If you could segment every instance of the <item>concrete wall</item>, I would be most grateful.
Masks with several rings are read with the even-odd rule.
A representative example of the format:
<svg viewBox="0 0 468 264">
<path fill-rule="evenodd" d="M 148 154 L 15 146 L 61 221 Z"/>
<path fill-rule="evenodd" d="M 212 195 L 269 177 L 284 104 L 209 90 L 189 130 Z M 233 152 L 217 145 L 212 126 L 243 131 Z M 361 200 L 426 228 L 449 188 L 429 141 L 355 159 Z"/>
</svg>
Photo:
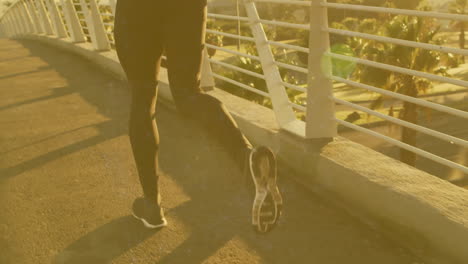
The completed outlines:
<svg viewBox="0 0 468 264">
<path fill-rule="evenodd" d="M 338 137 L 331 141 L 315 140 L 306 140 L 278 129 L 273 112 L 269 109 L 246 101 L 218 89 L 208 92 L 223 101 L 231 112 L 244 132 L 254 143 L 268 145 L 276 151 L 282 164 L 296 170 L 299 176 L 296 180 L 328 200 L 332 201 L 386 235 L 404 245 L 429 263 L 453 263 L 464 264 L 468 263 L 468 191 L 451 184 L 363 146 Z M 74 44 L 66 39 L 58 39 L 45 36 L 25 36 L 21 38 L 34 39 L 62 49 L 79 54 L 97 64 L 120 79 L 125 78 L 115 52 L 95 52 L 89 43 Z M 173 108 L 172 99 L 167 80 L 167 72 L 163 70 L 160 77 L 159 99 Z"/>
</svg>

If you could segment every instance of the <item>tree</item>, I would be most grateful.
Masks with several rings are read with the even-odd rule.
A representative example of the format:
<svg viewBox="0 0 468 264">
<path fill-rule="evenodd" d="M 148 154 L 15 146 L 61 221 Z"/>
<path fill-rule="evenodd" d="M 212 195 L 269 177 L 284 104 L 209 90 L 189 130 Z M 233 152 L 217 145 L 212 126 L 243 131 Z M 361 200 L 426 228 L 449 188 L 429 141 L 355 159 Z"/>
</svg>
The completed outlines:
<svg viewBox="0 0 468 264">
<path fill-rule="evenodd" d="M 414 70 L 436 74 L 446 74 L 446 67 L 442 65 L 442 59 L 444 55 L 439 52 L 385 43 L 353 37 L 344 40 L 358 57 L 370 60 Z M 341 23 L 337 23 L 332 26 L 350 30 L 424 43 L 441 44 L 443 41 L 435 38 L 439 28 L 433 19 L 398 16 L 393 16 L 385 20 L 368 19 L 360 20 L 352 18 L 347 18 Z M 363 65 L 358 65 L 352 77 L 357 81 L 413 97 L 417 97 L 428 90 L 432 84 L 426 79 L 410 75 L 397 73 Z M 419 106 L 408 102 L 403 102 L 402 110 L 398 113 L 398 118 L 414 124 L 418 123 Z M 416 143 L 417 131 L 402 126 L 401 141 L 415 147 Z M 416 160 L 416 154 L 401 148 L 400 155 L 400 160 L 410 165 L 414 165 Z M 371 104 L 372 109 L 380 108 L 386 98 L 382 95 Z M 389 109 L 389 116 L 395 115 L 393 104 Z"/>
</svg>

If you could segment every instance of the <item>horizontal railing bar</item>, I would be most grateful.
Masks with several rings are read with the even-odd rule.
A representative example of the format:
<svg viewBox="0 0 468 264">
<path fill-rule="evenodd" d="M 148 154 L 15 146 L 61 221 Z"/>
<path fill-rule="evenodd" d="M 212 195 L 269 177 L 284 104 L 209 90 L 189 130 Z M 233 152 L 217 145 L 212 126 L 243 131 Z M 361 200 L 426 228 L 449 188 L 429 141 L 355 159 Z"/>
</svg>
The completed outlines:
<svg viewBox="0 0 468 264">
<path fill-rule="evenodd" d="M 220 35 L 227 37 L 243 40 L 248 41 L 254 42 L 255 41 L 253 37 L 240 36 L 238 35 L 222 32 L 214 30 L 211 30 L 207 29 L 206 32 L 207 33 L 213 34 Z"/>
<path fill-rule="evenodd" d="M 247 85 L 244 84 L 231 79 L 220 75 L 215 73 L 211 73 L 213 77 L 230 83 L 245 89 L 257 94 L 261 95 L 265 97 L 270 98 L 270 95 L 264 92 Z"/>
<path fill-rule="evenodd" d="M 209 44 L 205 44 L 206 47 L 226 52 L 231 54 L 245 57 L 258 61 L 260 61 L 260 58 L 257 56 L 255 56 L 248 54 L 236 51 L 221 47 L 214 45 Z"/>
<path fill-rule="evenodd" d="M 278 42 L 272 41 L 268 41 L 267 43 L 273 46 L 281 47 L 284 48 L 298 51 L 306 53 L 309 53 L 309 48 L 306 48 L 294 45 L 286 44 Z"/>
<path fill-rule="evenodd" d="M 328 52 L 326 52 L 325 55 L 334 58 L 357 63 L 373 67 L 382 69 L 396 72 L 404 74 L 416 76 L 429 79 L 435 81 L 443 82 L 452 84 L 464 87 L 468 87 L 468 81 L 459 80 L 433 74 L 423 72 L 415 70 L 405 68 L 372 61 L 344 55 Z"/>
<path fill-rule="evenodd" d="M 380 7 L 359 5 L 348 4 L 332 3 L 321 3 L 321 6 L 329 8 L 362 11 L 374 12 L 401 15 L 415 16 L 424 17 L 437 18 L 442 19 L 453 20 L 468 21 L 468 15 L 462 15 L 447 13 L 428 11 L 423 11 L 403 9 L 391 8 Z"/>
<path fill-rule="evenodd" d="M 461 170 L 465 173 L 468 173 L 468 168 L 464 166 L 438 156 L 423 150 L 402 142 L 376 132 L 342 120 L 335 118 L 335 119 L 339 124 L 376 137 L 386 141 L 389 143 L 412 152 L 429 159 L 452 168 Z"/>
<path fill-rule="evenodd" d="M 401 94 L 372 86 L 356 82 L 339 77 L 335 76 L 331 76 L 330 79 L 335 81 L 344 83 L 354 87 L 360 88 L 375 92 L 405 101 L 412 103 L 435 110 L 447 113 L 467 119 L 468 119 L 468 112 L 463 111 L 442 105 L 431 102 L 421 99 Z"/>
<path fill-rule="evenodd" d="M 244 69 L 240 67 L 236 66 L 226 63 L 212 59 L 207 59 L 212 63 L 217 64 L 230 69 L 246 74 L 257 78 L 264 79 L 265 79 L 265 76 L 261 74 Z"/>
<path fill-rule="evenodd" d="M 311 5 L 311 1 L 298 1 L 280 0 L 254 0 L 254 2 L 272 3 L 277 4 L 285 4 L 292 5 L 303 6 L 310 7 Z"/>
<path fill-rule="evenodd" d="M 305 107 L 301 105 L 295 104 L 297 103 L 290 102 L 289 103 L 294 109 L 304 112 L 306 112 L 306 107 Z"/>
<path fill-rule="evenodd" d="M 240 21 L 249 22 L 249 19 L 246 17 L 235 16 L 229 15 L 216 14 L 212 13 L 208 13 L 208 18 L 220 19 L 231 20 Z"/>
<path fill-rule="evenodd" d="M 330 33 L 336 34 L 353 37 L 357 37 L 367 39 L 383 42 L 405 46 L 430 50 L 449 53 L 460 54 L 458 55 L 468 56 L 468 50 L 466 50 L 455 48 L 446 47 L 427 43 L 423 43 L 393 38 L 357 32 L 345 30 L 330 28 L 324 28 L 323 30 Z"/>
<path fill-rule="evenodd" d="M 390 122 L 412 129 L 446 141 L 450 143 L 454 143 L 464 147 L 468 147 L 468 141 L 451 136 L 437 131 L 420 126 L 403 120 L 374 111 L 368 108 L 331 96 L 330 99 L 340 104 L 345 105 L 357 110 L 373 115 Z"/>
<path fill-rule="evenodd" d="M 103 22 L 103 25 L 109 26 L 113 27 L 114 25 L 114 23 L 109 23 Z"/>
<path fill-rule="evenodd" d="M 284 68 L 299 72 L 303 73 L 308 74 L 308 69 L 301 67 L 284 63 L 276 61 L 275 62 L 276 65 L 281 67 Z"/>
<path fill-rule="evenodd" d="M 257 21 L 260 22 L 264 24 L 271 25 L 279 26 L 284 27 L 292 28 L 306 30 L 310 30 L 310 25 L 300 24 L 291 23 L 287 22 L 276 21 L 261 19 Z"/>
<path fill-rule="evenodd" d="M 288 83 L 283 81 L 282 84 L 286 87 L 300 92 L 307 93 L 307 89 L 299 86 Z"/>
<path fill-rule="evenodd" d="M 100 13 L 102 17 L 103 16 L 109 17 L 113 17 L 115 16 L 111 13 Z"/>
</svg>

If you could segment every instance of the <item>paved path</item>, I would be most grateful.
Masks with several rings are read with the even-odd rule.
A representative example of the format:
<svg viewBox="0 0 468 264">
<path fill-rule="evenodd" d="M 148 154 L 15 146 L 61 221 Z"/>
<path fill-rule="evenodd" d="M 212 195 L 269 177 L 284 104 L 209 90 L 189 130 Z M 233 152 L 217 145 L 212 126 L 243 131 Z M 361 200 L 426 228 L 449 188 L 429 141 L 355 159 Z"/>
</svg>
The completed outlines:
<svg viewBox="0 0 468 264">
<path fill-rule="evenodd" d="M 281 173 L 282 188 L 285 194 L 285 215 L 277 229 L 268 235 L 256 235 L 248 224 L 250 200 L 232 163 L 216 144 L 210 141 L 199 128 L 182 120 L 176 113 L 159 105 L 157 117 L 161 134 L 162 193 L 170 226 L 160 231 L 147 231 L 129 215 L 129 209 L 134 198 L 141 194 L 127 136 L 127 126 L 129 94 L 124 84 L 104 74 L 92 65 L 78 57 L 31 41 L 0 40 L 0 263 L 170 263 L 245 263 L 390 264 L 421 263 L 405 251 L 330 204 L 312 195 L 286 178 L 287 170 Z"/>
</svg>

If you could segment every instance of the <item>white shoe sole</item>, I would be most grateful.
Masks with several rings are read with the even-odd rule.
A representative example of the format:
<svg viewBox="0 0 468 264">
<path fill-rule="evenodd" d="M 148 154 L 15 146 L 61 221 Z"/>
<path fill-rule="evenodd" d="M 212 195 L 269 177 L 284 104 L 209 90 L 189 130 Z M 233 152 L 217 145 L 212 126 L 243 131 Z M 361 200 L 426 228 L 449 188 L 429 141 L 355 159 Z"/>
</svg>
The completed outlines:
<svg viewBox="0 0 468 264">
<path fill-rule="evenodd" d="M 269 231 L 269 225 L 275 225 L 281 213 L 283 201 L 276 182 L 277 177 L 276 174 L 276 163 L 273 157 L 265 156 L 268 158 L 259 161 L 259 173 L 262 175 L 255 175 L 253 167 L 253 155 L 255 151 L 254 149 L 250 154 L 249 159 L 249 166 L 252 178 L 255 185 L 256 192 L 252 210 L 252 223 L 257 231 L 264 233 Z M 275 207 L 273 221 L 261 222 L 260 217 L 264 215 L 261 213 L 266 197 L 270 194 Z"/>
<path fill-rule="evenodd" d="M 149 223 L 143 218 L 141 218 L 132 213 L 132 214 L 134 217 L 142 222 L 146 228 L 153 229 L 160 228 L 164 227 L 168 225 L 167 221 L 164 217 L 163 219 L 163 223 L 162 223 L 158 225 L 153 225 Z"/>
</svg>

